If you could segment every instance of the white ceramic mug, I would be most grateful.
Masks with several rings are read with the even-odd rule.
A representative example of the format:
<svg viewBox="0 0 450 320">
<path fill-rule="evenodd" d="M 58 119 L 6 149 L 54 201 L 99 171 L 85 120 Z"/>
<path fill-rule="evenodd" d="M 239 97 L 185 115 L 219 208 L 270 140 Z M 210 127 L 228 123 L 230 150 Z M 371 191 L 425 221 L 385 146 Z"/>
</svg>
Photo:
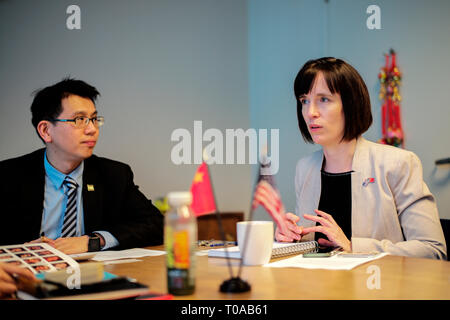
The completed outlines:
<svg viewBox="0 0 450 320">
<path fill-rule="evenodd" d="M 237 239 L 240 253 L 243 260 L 243 264 L 248 265 L 260 265 L 268 263 L 271 257 L 273 241 L 274 241 L 274 227 L 272 221 L 245 221 L 237 223 Z M 249 239 L 246 239 L 247 235 Z"/>
</svg>

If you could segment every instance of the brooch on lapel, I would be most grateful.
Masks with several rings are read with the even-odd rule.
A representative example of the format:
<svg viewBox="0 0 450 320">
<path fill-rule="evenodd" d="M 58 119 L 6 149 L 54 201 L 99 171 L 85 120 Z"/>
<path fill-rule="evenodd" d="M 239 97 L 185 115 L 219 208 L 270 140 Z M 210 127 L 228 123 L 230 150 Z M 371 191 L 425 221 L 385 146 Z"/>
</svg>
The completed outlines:
<svg viewBox="0 0 450 320">
<path fill-rule="evenodd" d="M 95 186 L 91 184 L 87 184 L 87 190 L 90 191 L 95 191 L 94 187 Z"/>
<path fill-rule="evenodd" d="M 373 178 L 367 178 L 363 183 L 364 184 L 362 184 L 365 188 L 368 184 L 373 183 L 375 182 L 375 179 Z"/>
</svg>

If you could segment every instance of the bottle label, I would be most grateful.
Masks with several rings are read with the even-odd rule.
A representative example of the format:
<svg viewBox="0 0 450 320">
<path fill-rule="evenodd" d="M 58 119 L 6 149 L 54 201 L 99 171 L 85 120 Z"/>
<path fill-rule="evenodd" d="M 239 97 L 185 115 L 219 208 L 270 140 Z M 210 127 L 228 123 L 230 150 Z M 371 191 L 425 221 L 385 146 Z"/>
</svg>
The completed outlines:
<svg viewBox="0 0 450 320">
<path fill-rule="evenodd" d="M 166 231 L 166 240 L 167 262 L 167 268 L 184 269 L 188 269 L 190 262 L 190 249 L 189 234 L 188 230 L 174 231 L 167 228 Z"/>
<path fill-rule="evenodd" d="M 189 268 L 189 261 L 190 253 L 189 255 L 190 246 L 188 230 L 179 231 L 174 233 L 174 263 L 175 261 L 174 267 L 178 269 L 185 269 Z"/>
</svg>

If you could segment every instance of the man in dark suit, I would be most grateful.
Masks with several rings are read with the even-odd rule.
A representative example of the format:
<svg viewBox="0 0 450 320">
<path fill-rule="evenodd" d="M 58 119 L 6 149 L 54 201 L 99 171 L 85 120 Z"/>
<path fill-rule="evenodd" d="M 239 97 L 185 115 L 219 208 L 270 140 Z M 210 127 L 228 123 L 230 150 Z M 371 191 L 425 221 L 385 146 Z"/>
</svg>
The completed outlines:
<svg viewBox="0 0 450 320">
<path fill-rule="evenodd" d="M 133 174 L 129 165 L 92 155 L 99 135 L 99 128 L 104 122 L 103 117 L 98 116 L 95 104 L 99 92 L 95 88 L 80 80 L 65 79 L 60 82 L 36 92 L 31 108 L 33 125 L 46 147 L 26 155 L 0 162 L 0 199 L 1 203 L 0 234 L 0 245 L 43 241 L 68 254 L 113 248 L 118 249 L 163 244 L 163 216 L 139 190 L 133 181 Z"/>
</svg>

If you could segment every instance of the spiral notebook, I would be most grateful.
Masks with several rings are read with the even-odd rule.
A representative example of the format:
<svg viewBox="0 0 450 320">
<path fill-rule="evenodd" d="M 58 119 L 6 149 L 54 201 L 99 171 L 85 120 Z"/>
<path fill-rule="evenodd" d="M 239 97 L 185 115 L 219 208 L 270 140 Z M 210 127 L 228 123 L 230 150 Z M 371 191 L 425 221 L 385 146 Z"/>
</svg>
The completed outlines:
<svg viewBox="0 0 450 320">
<path fill-rule="evenodd" d="M 295 255 L 309 253 L 313 253 L 318 252 L 319 244 L 315 241 L 304 241 L 306 242 L 290 243 L 274 242 L 273 245 L 271 259 L 291 255 Z M 225 248 L 221 248 L 217 249 L 210 249 L 208 252 L 208 257 L 215 257 L 226 258 L 226 253 Z M 238 246 L 235 246 L 227 248 L 229 258 L 234 259 L 241 259 L 240 251 Z"/>
</svg>

